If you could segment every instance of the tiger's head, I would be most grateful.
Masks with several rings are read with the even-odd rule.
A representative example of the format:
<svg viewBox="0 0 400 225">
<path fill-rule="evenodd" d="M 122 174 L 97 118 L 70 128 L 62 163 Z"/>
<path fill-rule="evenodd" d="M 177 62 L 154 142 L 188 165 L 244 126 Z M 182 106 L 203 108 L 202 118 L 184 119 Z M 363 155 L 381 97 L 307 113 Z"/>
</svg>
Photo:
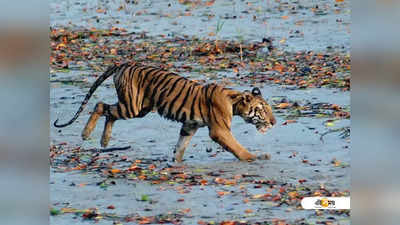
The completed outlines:
<svg viewBox="0 0 400 225">
<path fill-rule="evenodd" d="M 264 133 L 273 126 L 277 122 L 272 112 L 271 106 L 267 102 L 267 101 L 263 99 L 260 89 L 256 87 L 251 92 L 247 90 L 243 92 L 241 96 L 239 101 L 235 105 L 235 109 L 234 107 L 235 114 L 240 116 L 248 123 L 255 125 L 257 130 L 262 133 Z"/>
</svg>

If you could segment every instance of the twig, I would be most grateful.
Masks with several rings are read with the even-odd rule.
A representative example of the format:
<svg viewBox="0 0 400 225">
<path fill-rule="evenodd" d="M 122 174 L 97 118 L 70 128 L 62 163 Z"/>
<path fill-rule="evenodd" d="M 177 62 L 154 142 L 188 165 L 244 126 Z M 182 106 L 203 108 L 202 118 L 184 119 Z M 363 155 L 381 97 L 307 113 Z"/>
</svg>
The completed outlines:
<svg viewBox="0 0 400 225">
<path fill-rule="evenodd" d="M 100 153 L 105 153 L 110 152 L 123 150 L 127 150 L 131 148 L 131 146 L 127 146 L 123 147 L 115 147 L 111 148 L 99 149 L 92 149 L 88 150 L 88 151 Z"/>
<path fill-rule="evenodd" d="M 324 133 L 320 135 L 320 139 L 323 143 L 324 142 L 323 137 L 328 134 L 331 133 L 342 131 L 339 136 L 342 138 L 346 138 L 349 137 L 350 133 L 350 127 L 348 126 L 346 127 L 344 127 L 336 129 L 331 129 Z"/>
</svg>

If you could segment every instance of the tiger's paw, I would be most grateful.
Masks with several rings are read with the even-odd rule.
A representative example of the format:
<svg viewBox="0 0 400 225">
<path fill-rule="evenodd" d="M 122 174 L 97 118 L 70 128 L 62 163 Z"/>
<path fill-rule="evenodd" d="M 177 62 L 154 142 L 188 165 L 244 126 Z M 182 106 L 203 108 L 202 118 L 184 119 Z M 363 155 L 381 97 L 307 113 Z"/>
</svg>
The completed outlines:
<svg viewBox="0 0 400 225">
<path fill-rule="evenodd" d="M 248 152 L 246 152 L 244 153 L 239 155 L 238 158 L 239 160 L 244 161 L 251 162 L 257 159 L 256 155 L 254 155 Z"/>
<path fill-rule="evenodd" d="M 81 135 L 83 141 L 84 140 L 85 141 L 89 139 L 90 134 L 87 132 L 83 131 Z"/>
<path fill-rule="evenodd" d="M 185 160 L 181 159 L 180 160 L 175 157 L 173 157 L 172 160 L 173 163 L 178 164 L 183 164 L 181 163 Z"/>
<path fill-rule="evenodd" d="M 260 155 L 257 156 L 257 160 L 270 160 L 271 159 L 271 155 L 268 153 Z"/>
</svg>

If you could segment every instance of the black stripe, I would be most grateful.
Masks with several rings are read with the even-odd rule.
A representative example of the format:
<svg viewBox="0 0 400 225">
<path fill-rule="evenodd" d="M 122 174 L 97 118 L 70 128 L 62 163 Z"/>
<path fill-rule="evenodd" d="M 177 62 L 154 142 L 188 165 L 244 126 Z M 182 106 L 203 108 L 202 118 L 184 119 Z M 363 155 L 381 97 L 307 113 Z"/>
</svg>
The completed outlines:
<svg viewBox="0 0 400 225">
<path fill-rule="evenodd" d="M 153 89 L 153 93 L 150 99 L 151 101 L 151 103 L 150 103 L 153 108 L 154 106 L 155 97 L 156 93 L 160 92 L 159 91 L 157 87 L 156 89 Z M 167 89 L 164 89 L 165 86 L 169 84 L 172 79 L 173 81 L 173 78 L 171 78 L 162 86 L 163 87 L 159 89 L 163 91 L 161 93 L 158 98 L 159 100 L 161 95 L 161 94 L 167 91 Z M 166 76 L 164 80 L 163 78 L 164 81 L 168 76 Z M 157 105 L 155 106 L 158 106 L 159 105 L 157 101 Z M 163 81 L 159 83 L 161 84 L 159 85 L 161 85 Z"/>
<path fill-rule="evenodd" d="M 125 71 L 126 72 L 127 69 L 129 71 L 127 73 L 129 78 L 132 76 L 130 76 L 132 69 L 136 69 L 135 70 L 139 67 L 132 66 L 131 67 L 122 69 L 120 71 L 122 75 Z"/>
<path fill-rule="evenodd" d="M 217 124 L 221 124 L 219 119 L 217 119 L 217 116 L 216 116 L 214 108 L 212 107 L 212 103 L 213 101 L 212 100 L 215 89 L 216 91 L 217 85 L 214 85 L 209 96 L 207 96 L 207 103 L 209 107 L 209 114 L 213 113 L 212 114 L 215 121 L 216 119 Z"/>
<path fill-rule="evenodd" d="M 211 104 L 210 106 L 210 101 L 208 95 L 208 89 L 210 88 L 210 84 L 207 84 L 205 88 L 205 98 L 206 104 L 209 108 L 208 111 L 209 111 Z"/>
<path fill-rule="evenodd" d="M 119 87 L 118 95 L 121 96 L 120 102 L 123 104 L 129 117 L 132 117 L 133 113 L 134 112 L 130 113 L 129 107 L 131 103 L 130 104 L 131 99 L 131 95 L 129 93 L 129 79 L 127 78 L 130 78 L 129 73 L 125 76 L 123 76 L 126 71 L 127 68 L 122 69 L 119 72 L 119 82 L 117 83 L 121 83 L 122 81 L 122 87 L 120 84 Z M 126 101 L 125 96 L 125 92 L 128 92 L 128 102 Z M 129 67 L 129 72 L 132 68 L 134 67 Z M 127 65 L 125 64 L 122 66 L 124 67 Z M 125 85 L 123 84 L 125 81 Z"/>
<path fill-rule="evenodd" d="M 126 108 L 129 109 L 129 107 L 131 112 L 130 116 L 131 118 L 135 116 L 136 116 L 135 113 L 133 103 L 133 98 L 132 94 L 133 86 L 133 78 L 136 71 L 136 70 L 141 67 L 136 66 L 135 69 L 134 67 L 132 72 L 132 67 L 129 71 L 128 76 L 128 84 L 126 84 L 129 88 L 126 90 L 124 90 L 128 92 L 129 99 L 128 104 L 127 106 L 126 104 Z"/>
<path fill-rule="evenodd" d="M 137 85 L 138 83 L 140 78 L 143 70 L 147 69 L 149 67 L 139 66 L 131 73 L 131 79 L 130 84 L 132 85 L 130 90 L 129 92 L 133 94 L 134 94 L 133 92 L 134 88 L 133 88 L 135 77 L 136 71 L 137 73 L 137 78 L 136 76 L 137 81 Z M 131 107 L 135 117 L 138 116 L 139 113 L 141 111 L 138 105 L 137 106 L 138 98 L 138 93 L 140 89 L 140 87 L 136 86 L 137 91 L 138 90 L 135 96 L 132 97 Z M 134 110 L 134 106 L 138 107 L 136 109 L 138 113 L 138 114 L 135 114 Z M 135 105 L 134 103 L 133 101 L 135 101 Z"/>
<path fill-rule="evenodd" d="M 143 76 L 141 76 L 141 80 L 138 83 L 139 87 L 142 87 L 144 83 L 148 78 L 151 74 L 153 72 L 157 70 L 161 70 L 157 68 L 147 67 L 146 70 L 149 69 L 151 69 L 145 72 L 142 70 L 143 71 L 139 72 L 143 74 Z"/>
<path fill-rule="evenodd" d="M 184 81 L 184 85 L 179 92 L 174 98 L 169 105 L 167 117 L 172 119 L 172 110 L 177 100 L 181 95 L 182 93 L 185 89 L 188 83 Z M 177 114 L 174 114 L 174 120 L 177 116 Z"/>
<path fill-rule="evenodd" d="M 163 74 L 157 74 L 159 75 L 155 76 L 155 80 L 153 82 L 153 78 L 151 82 L 153 85 L 156 85 L 159 80 L 162 76 L 161 75 Z"/>
<path fill-rule="evenodd" d="M 139 105 L 139 94 L 140 90 L 144 89 L 142 88 L 143 84 L 146 80 L 151 72 L 155 71 L 156 70 L 160 70 L 156 68 L 145 68 L 147 69 L 145 70 L 150 69 L 149 71 L 145 71 L 143 70 L 139 72 L 143 74 L 142 77 L 141 81 L 138 83 L 137 92 L 137 96 L 136 103 L 138 107 Z M 143 103 L 145 95 L 145 93 L 143 93 L 142 99 L 142 103 Z M 142 104 L 140 107 L 141 107 L 144 105 Z"/>
<path fill-rule="evenodd" d="M 180 131 L 180 136 L 188 136 L 191 135 L 182 128 Z"/>
<path fill-rule="evenodd" d="M 137 73 L 137 80 L 136 84 L 137 82 L 137 88 L 138 86 L 136 96 L 138 96 L 140 89 L 140 84 L 144 77 L 145 77 L 146 73 L 142 71 L 148 70 L 146 69 L 149 69 L 149 67 L 141 67 Z M 136 72 L 136 69 L 135 72 L 133 75 L 133 77 Z"/>
<path fill-rule="evenodd" d="M 136 83 L 137 87 L 140 87 L 140 84 L 141 82 L 147 74 L 147 73 L 143 71 L 150 69 L 149 67 L 141 67 L 139 71 L 137 73 L 136 81 L 137 81 Z M 138 96 L 138 91 L 137 94 Z"/>
<path fill-rule="evenodd" d="M 145 87 L 143 87 L 145 90 L 143 96 L 141 105 L 143 106 L 144 104 L 145 99 L 150 90 L 150 86 L 151 86 L 154 79 L 156 79 L 158 71 L 152 74 L 151 74 L 153 71 L 149 73 L 148 76 L 153 76 L 153 78 L 149 81 Z M 150 103 L 150 107 L 152 107 L 152 103 Z M 153 93 L 155 93 L 154 90 Z"/>
<path fill-rule="evenodd" d="M 187 118 L 186 113 L 187 112 L 183 112 L 181 117 L 180 122 L 184 123 L 185 121 L 186 123 L 186 116 Z"/>
<path fill-rule="evenodd" d="M 155 87 L 154 85 L 154 89 L 160 90 L 160 85 L 162 85 L 166 79 L 171 78 L 171 76 L 167 75 L 166 75 L 162 78 L 164 79 L 159 80 L 161 81 L 157 83 L 154 83 Z M 161 78 L 161 73 L 160 76 Z"/>
<path fill-rule="evenodd" d="M 201 97 L 206 97 L 202 95 L 202 92 L 199 96 L 198 106 L 200 113 L 201 119 L 202 117 L 203 122 L 206 122 L 206 119 L 205 121 L 201 108 L 202 110 L 201 101 Z M 205 89 L 205 87 L 201 87 L 200 93 L 201 92 Z"/>
<path fill-rule="evenodd" d="M 119 118 L 124 118 L 125 119 L 122 113 L 122 111 L 120 105 L 122 103 L 118 103 L 120 104 L 117 104 L 117 110 Z"/>
<path fill-rule="evenodd" d="M 179 78 L 174 82 L 167 95 L 168 97 L 174 90 L 175 92 L 175 87 L 177 83 L 181 80 L 184 80 L 186 78 L 181 77 Z"/>
<path fill-rule="evenodd" d="M 201 90 L 201 88 L 199 88 L 196 93 L 194 97 L 193 104 L 192 102 L 190 116 L 190 120 L 194 120 L 194 110 L 195 102 L 196 102 L 199 90 Z M 194 87 L 193 90 L 195 89 Z"/>
<path fill-rule="evenodd" d="M 146 108 L 141 108 L 143 109 L 139 112 L 138 117 L 139 118 L 140 118 L 144 117 L 147 113 L 151 111 L 151 107 L 144 107 Z"/>
<path fill-rule="evenodd" d="M 204 93 L 205 91 L 205 95 L 204 95 L 207 101 L 208 98 L 207 95 L 208 90 L 210 85 L 208 84 L 206 85 L 204 91 L 205 89 Z"/>
<path fill-rule="evenodd" d="M 162 117 L 164 112 L 164 111 L 167 104 L 168 103 L 164 103 L 161 107 L 158 108 L 158 112 Z"/>
<path fill-rule="evenodd" d="M 188 96 L 189 98 L 189 93 L 191 93 L 193 91 L 194 85 L 191 85 L 186 92 L 186 94 L 182 102 L 182 104 L 181 104 L 176 112 L 175 116 L 178 117 L 181 112 L 182 109 L 186 103 Z"/>
<path fill-rule="evenodd" d="M 210 105 L 212 105 L 212 100 L 214 92 L 217 87 L 217 85 L 214 85 L 213 89 L 212 89 L 210 94 L 208 98 L 207 98 L 209 102 Z"/>
<path fill-rule="evenodd" d="M 119 69 L 118 73 L 121 73 L 122 70 L 122 72 L 126 70 L 127 68 L 131 69 L 135 66 L 129 66 L 129 64 L 127 63 L 123 64 L 119 67 Z"/>
<path fill-rule="evenodd" d="M 159 74 L 153 84 L 154 85 L 156 86 L 153 87 L 153 91 L 152 95 L 150 99 L 153 101 L 156 94 L 158 90 L 157 90 L 159 85 L 163 83 L 166 78 L 167 80 L 168 76 L 169 75 L 165 75 L 163 79 L 158 83 L 158 81 L 161 77 L 161 73 L 160 76 Z"/>
<path fill-rule="evenodd" d="M 167 98 L 175 88 L 176 84 L 183 78 L 179 78 L 177 79 L 176 79 L 172 86 L 173 87 L 170 87 L 162 91 L 158 99 L 156 106 L 159 106 L 163 100 L 164 96 L 164 95 L 168 90 Z"/>
<path fill-rule="evenodd" d="M 214 92 L 218 86 L 216 85 L 214 85 L 214 88 L 211 92 L 210 96 L 212 97 L 214 93 Z"/>
<path fill-rule="evenodd" d="M 161 75 L 164 75 L 164 78 L 169 77 L 171 75 L 177 76 L 175 74 L 171 73 L 165 73 L 167 74 L 160 73 L 158 78 L 154 81 L 154 84 L 157 84 L 158 80 L 158 79 L 162 77 Z"/>
<path fill-rule="evenodd" d="M 193 87 L 193 88 L 190 94 L 191 96 L 193 94 L 195 87 L 199 84 L 195 83 L 192 83 Z"/>
<path fill-rule="evenodd" d="M 161 102 L 162 103 L 164 96 L 168 89 L 164 89 L 166 90 L 161 91 L 160 96 L 159 94 L 158 100 L 156 104 L 157 107 L 160 106 Z"/>
<path fill-rule="evenodd" d="M 209 96 L 207 93 L 209 86 L 210 86 L 212 85 L 207 85 L 206 98 L 206 105 L 208 108 L 208 114 L 211 115 L 212 107 L 212 95 L 215 90 L 216 86 L 215 84 L 214 87 L 211 92 Z"/>
<path fill-rule="evenodd" d="M 173 80 L 173 76 L 172 78 L 170 77 L 169 76 L 170 80 L 169 78 L 167 82 L 163 83 L 165 79 L 163 79 L 163 81 L 158 84 L 157 89 L 157 90 L 161 91 L 160 90 L 168 89 L 165 87 L 167 87 L 171 80 Z"/>
<path fill-rule="evenodd" d="M 138 71 L 138 73 L 135 69 L 135 73 L 132 75 L 135 76 L 136 71 L 137 73 L 136 82 L 136 86 L 135 103 L 136 106 L 139 114 L 140 110 L 141 111 L 139 106 L 138 103 L 139 97 L 139 93 L 141 89 L 140 83 L 143 78 L 144 77 L 146 73 L 143 73 L 143 71 L 148 69 L 148 67 L 141 67 Z M 136 114 L 135 116 L 137 116 Z M 133 89 L 132 90 L 133 92 Z"/>
<path fill-rule="evenodd" d="M 251 114 L 252 114 L 254 108 L 250 108 L 249 116 Z"/>
<path fill-rule="evenodd" d="M 145 94 L 147 97 L 147 94 L 150 90 L 150 88 L 152 85 L 153 80 L 156 79 L 156 76 L 153 76 L 153 77 L 148 83 L 145 90 Z M 150 99 L 150 107 L 153 107 L 153 99 L 156 92 L 155 92 L 153 88 L 153 92 L 151 96 L 153 96 Z M 143 106 L 145 98 L 143 97 L 142 104 Z"/>
<path fill-rule="evenodd" d="M 226 128 L 230 130 L 230 128 L 224 119 L 223 120 L 224 124 Z"/>
<path fill-rule="evenodd" d="M 154 84 L 153 81 L 154 83 L 156 78 L 158 80 L 161 76 L 161 74 L 154 74 L 153 77 L 149 82 L 150 85 L 152 85 Z"/>
<path fill-rule="evenodd" d="M 216 116 L 215 112 L 213 111 L 216 111 L 212 109 L 214 108 L 210 108 L 209 113 L 209 115 L 213 114 L 212 115 L 217 124 L 220 124 L 219 121 Z"/>
</svg>

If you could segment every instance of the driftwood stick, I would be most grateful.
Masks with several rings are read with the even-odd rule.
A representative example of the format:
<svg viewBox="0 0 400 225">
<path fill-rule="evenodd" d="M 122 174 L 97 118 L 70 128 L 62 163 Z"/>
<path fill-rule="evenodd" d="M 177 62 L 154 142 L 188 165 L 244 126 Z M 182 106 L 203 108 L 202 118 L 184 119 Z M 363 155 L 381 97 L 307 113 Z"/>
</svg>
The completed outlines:
<svg viewBox="0 0 400 225">
<path fill-rule="evenodd" d="M 347 138 L 350 134 L 350 127 L 343 127 L 341 128 L 335 129 L 331 129 L 324 133 L 320 135 L 320 139 L 323 143 L 324 142 L 323 137 L 328 134 L 336 132 L 338 132 L 342 131 L 341 135 L 340 133 L 341 138 Z"/>
<path fill-rule="evenodd" d="M 91 149 L 87 151 L 90 151 L 100 153 L 104 153 L 116 151 L 127 150 L 131 148 L 131 146 L 127 146 L 123 147 L 116 147 L 101 149 Z"/>
</svg>

